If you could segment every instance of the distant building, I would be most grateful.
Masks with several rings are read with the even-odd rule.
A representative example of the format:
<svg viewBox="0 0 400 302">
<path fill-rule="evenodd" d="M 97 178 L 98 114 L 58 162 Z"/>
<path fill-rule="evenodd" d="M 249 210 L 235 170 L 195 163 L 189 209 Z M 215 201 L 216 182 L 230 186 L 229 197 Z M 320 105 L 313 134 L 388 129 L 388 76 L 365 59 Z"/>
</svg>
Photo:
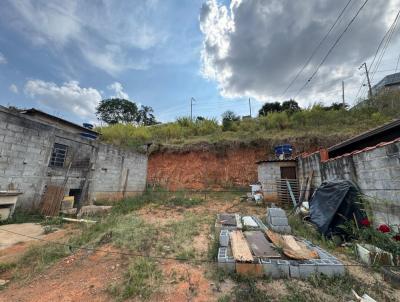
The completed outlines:
<svg viewBox="0 0 400 302">
<path fill-rule="evenodd" d="M 383 91 L 392 90 L 396 90 L 400 91 L 400 72 L 392 74 L 386 76 L 378 83 L 372 87 L 372 91 L 373 95 L 375 95 Z"/>
</svg>

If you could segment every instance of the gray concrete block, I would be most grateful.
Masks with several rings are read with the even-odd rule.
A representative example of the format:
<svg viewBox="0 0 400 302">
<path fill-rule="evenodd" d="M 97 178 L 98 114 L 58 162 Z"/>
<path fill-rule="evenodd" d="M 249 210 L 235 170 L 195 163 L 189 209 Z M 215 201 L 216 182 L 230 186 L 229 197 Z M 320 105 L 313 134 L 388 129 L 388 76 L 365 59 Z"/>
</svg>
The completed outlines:
<svg viewBox="0 0 400 302">
<path fill-rule="evenodd" d="M 219 239 L 219 243 L 221 247 L 227 247 L 229 244 L 229 230 L 221 230 L 220 232 Z"/>
<path fill-rule="evenodd" d="M 277 217 L 271 216 L 270 219 L 270 223 L 275 226 L 288 226 L 288 221 L 287 217 Z"/>
<path fill-rule="evenodd" d="M 229 255 L 227 247 L 220 247 L 218 253 L 218 268 L 231 272 L 234 272 L 236 267 L 235 265 L 235 261 L 233 257 Z"/>
<path fill-rule="evenodd" d="M 260 263 L 262 264 L 264 273 L 265 276 L 270 277 L 274 279 L 281 278 L 287 278 L 290 276 L 289 265 L 289 261 L 284 260 L 268 259 L 260 259 Z"/>
<path fill-rule="evenodd" d="M 316 259 L 314 260 L 309 260 L 315 262 L 317 266 L 317 272 L 325 275 L 331 277 L 337 275 L 342 275 L 345 273 L 345 269 L 343 264 L 339 261 L 335 260 L 323 259 Z"/>
<path fill-rule="evenodd" d="M 280 208 L 267 208 L 267 216 L 280 217 L 286 217 L 286 214 L 284 210 Z"/>
<path fill-rule="evenodd" d="M 312 275 L 317 273 L 317 265 L 311 261 L 310 260 L 306 260 L 299 263 L 299 270 L 300 278 L 302 279 L 306 279 Z"/>
<path fill-rule="evenodd" d="M 291 278 L 295 278 L 300 279 L 300 272 L 299 265 L 298 261 L 292 261 L 291 259 L 289 267 L 290 275 Z"/>
</svg>

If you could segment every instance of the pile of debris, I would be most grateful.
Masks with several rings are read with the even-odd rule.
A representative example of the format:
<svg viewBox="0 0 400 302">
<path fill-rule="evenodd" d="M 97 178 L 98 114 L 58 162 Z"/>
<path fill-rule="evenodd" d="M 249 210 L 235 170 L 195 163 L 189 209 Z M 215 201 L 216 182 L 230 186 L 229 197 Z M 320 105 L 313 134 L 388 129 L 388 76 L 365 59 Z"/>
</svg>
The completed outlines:
<svg viewBox="0 0 400 302">
<path fill-rule="evenodd" d="M 215 227 L 219 237 L 218 266 L 222 269 L 244 275 L 262 276 L 263 275 L 274 278 L 288 278 L 288 277 L 304 279 L 315 273 L 322 273 L 329 276 L 342 275 L 345 273 L 344 265 L 335 257 L 319 247 L 306 240 L 300 239 L 290 235 L 290 228 L 287 223 L 287 218 L 285 213 L 282 209 L 276 208 L 268 208 L 266 218 L 267 227 L 260 219 L 254 216 L 244 216 L 242 217 L 238 214 L 218 214 L 217 217 Z"/>
</svg>

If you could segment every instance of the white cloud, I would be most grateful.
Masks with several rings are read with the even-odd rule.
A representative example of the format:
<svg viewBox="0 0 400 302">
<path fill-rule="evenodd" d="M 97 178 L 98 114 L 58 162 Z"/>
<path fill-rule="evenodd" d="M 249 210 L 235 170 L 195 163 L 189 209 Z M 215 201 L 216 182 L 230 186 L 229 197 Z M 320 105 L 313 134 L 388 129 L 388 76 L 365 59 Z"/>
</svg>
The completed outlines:
<svg viewBox="0 0 400 302">
<path fill-rule="evenodd" d="M 0 64 L 6 64 L 7 62 L 7 60 L 4 55 L 0 52 Z"/>
<path fill-rule="evenodd" d="M 349 6 L 341 20 L 286 96 L 282 98 L 283 92 L 333 23 L 347 1 L 313 0 L 302 1 L 280 0 L 246 0 L 232 0 L 229 6 L 219 4 L 217 0 L 208 0 L 203 4 L 200 14 L 200 28 L 203 33 L 202 73 L 206 78 L 217 81 L 222 95 L 228 97 L 253 97 L 259 100 L 283 100 L 294 96 L 311 75 L 337 37 L 348 23 L 362 3 L 355 1 Z M 373 56 L 377 46 L 397 12 L 398 0 L 378 0 L 368 3 L 319 71 L 317 75 L 297 99 L 304 105 L 323 99 L 331 100 L 340 97 L 340 91 L 330 97 L 333 89 L 340 90 L 342 79 L 346 81 L 346 95 L 354 94 L 360 84 L 359 65 Z M 392 4 L 397 2 L 397 6 Z"/>
<path fill-rule="evenodd" d="M 165 42 L 168 36 L 164 30 L 158 26 L 157 15 L 161 9 L 160 3 L 155 0 L 139 2 L 124 1 L 117 3 L 110 1 L 101 1 L 94 5 L 91 1 L 87 2 L 76 0 L 62 1 L 64 0 L 47 1 L 28 0 L 24 1 L 8 1 L 13 10 L 7 14 L 0 13 L 0 17 L 6 18 L 12 14 L 12 26 L 29 39 L 33 44 L 48 47 L 57 51 L 64 50 L 72 47 L 77 48 L 86 60 L 92 65 L 113 75 L 128 69 L 144 69 L 148 67 L 147 62 L 143 57 L 142 52 L 157 46 Z M 136 52 L 134 56 L 130 55 L 131 51 Z"/>
<path fill-rule="evenodd" d="M 129 100 L 129 95 L 125 92 L 123 91 L 123 87 L 121 83 L 117 82 L 115 82 L 106 87 L 110 90 L 113 90 L 115 94 L 115 95 L 111 96 L 114 98 L 120 98 Z"/>
<path fill-rule="evenodd" d="M 86 118 L 93 118 L 95 113 L 95 109 L 99 102 L 101 101 L 102 97 L 100 93 L 97 89 L 91 87 L 87 88 L 80 87 L 79 82 L 73 81 L 66 82 L 61 85 L 58 85 L 52 82 L 47 82 L 35 79 L 37 80 L 29 80 L 26 84 L 24 90 L 26 94 L 27 94 L 36 100 L 41 104 L 51 108 L 56 108 L 62 111 L 73 113 Z"/>
<path fill-rule="evenodd" d="M 9 90 L 14 93 L 17 94 L 18 94 L 19 91 L 17 85 L 13 84 L 12 83 L 9 87 Z"/>
</svg>

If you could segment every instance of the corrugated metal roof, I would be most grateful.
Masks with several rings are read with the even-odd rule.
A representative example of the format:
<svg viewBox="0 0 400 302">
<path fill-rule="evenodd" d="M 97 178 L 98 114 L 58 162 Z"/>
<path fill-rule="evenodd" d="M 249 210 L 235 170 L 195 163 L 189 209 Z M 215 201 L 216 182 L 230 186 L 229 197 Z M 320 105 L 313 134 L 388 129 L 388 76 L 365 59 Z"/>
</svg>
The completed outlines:
<svg viewBox="0 0 400 302">
<path fill-rule="evenodd" d="M 400 119 L 397 119 L 393 121 L 385 124 L 381 126 L 365 132 L 359 135 L 344 141 L 329 148 L 328 149 L 329 152 L 336 151 L 351 144 L 353 144 L 366 139 L 375 135 L 377 135 L 385 131 L 387 131 L 395 128 L 400 127 Z M 399 135 L 400 137 L 400 132 Z"/>
</svg>

